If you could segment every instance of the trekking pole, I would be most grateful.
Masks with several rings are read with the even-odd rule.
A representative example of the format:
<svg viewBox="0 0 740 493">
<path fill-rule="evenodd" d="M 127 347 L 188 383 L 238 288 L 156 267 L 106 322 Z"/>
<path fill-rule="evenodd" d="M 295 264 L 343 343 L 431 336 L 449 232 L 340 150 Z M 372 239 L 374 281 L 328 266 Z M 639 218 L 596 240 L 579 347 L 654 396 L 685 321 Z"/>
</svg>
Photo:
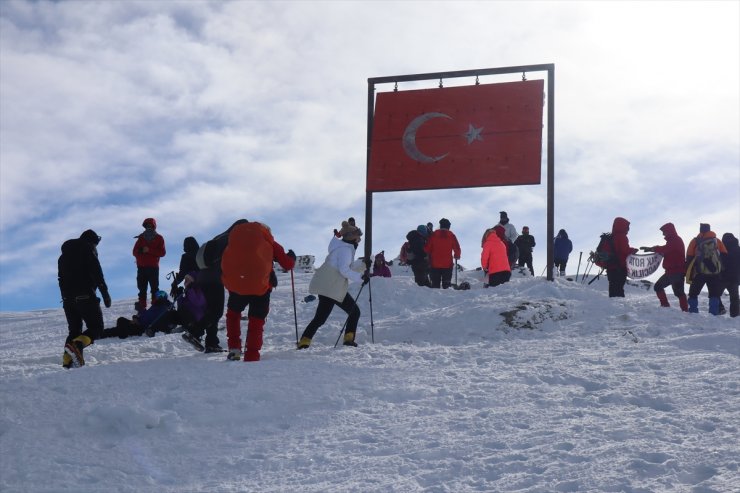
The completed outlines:
<svg viewBox="0 0 740 493">
<path fill-rule="evenodd" d="M 336 348 L 341 337 L 345 330 L 349 317 L 348 317 L 343 326 L 335 343 L 334 348 Z M 357 295 L 354 299 L 356 305 L 357 300 L 359 297 L 364 287 L 364 284 L 362 284 L 360 290 L 359 290 Z"/>
<path fill-rule="evenodd" d="M 582 285 L 585 281 L 585 279 L 590 272 L 593 266 L 593 264 L 589 259 L 587 262 L 586 267 L 582 276 L 581 281 Z"/>
<path fill-rule="evenodd" d="M 296 299 L 295 295 L 294 276 L 294 272 L 292 268 L 290 272 L 291 274 L 291 281 L 292 293 L 294 313 L 296 343 L 298 343 L 298 329 L 297 316 Z"/>
<path fill-rule="evenodd" d="M 455 286 L 456 288 L 458 284 L 457 282 L 458 278 L 457 280 L 458 263 L 456 258 L 455 261 Z"/>
<path fill-rule="evenodd" d="M 374 345 L 374 323 L 373 319 L 372 298 L 372 292 L 370 279 L 368 277 L 369 302 L 370 309 L 371 329 L 371 340 Z"/>
<path fill-rule="evenodd" d="M 575 276 L 576 280 L 578 279 L 578 275 L 580 268 L 582 256 L 583 251 L 579 252 L 579 260 L 576 277 Z"/>
<path fill-rule="evenodd" d="M 599 279 L 604 270 L 603 267 L 599 272 L 592 280 L 588 282 L 588 285 L 590 285 L 595 281 Z"/>
</svg>

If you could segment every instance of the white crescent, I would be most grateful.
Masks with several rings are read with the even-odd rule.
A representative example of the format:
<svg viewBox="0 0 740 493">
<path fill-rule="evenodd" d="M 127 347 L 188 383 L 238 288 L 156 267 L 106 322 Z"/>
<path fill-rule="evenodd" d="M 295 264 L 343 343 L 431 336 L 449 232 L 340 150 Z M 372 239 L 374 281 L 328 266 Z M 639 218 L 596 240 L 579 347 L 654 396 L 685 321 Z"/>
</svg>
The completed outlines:
<svg viewBox="0 0 740 493">
<path fill-rule="evenodd" d="M 403 148 L 408 156 L 416 161 L 424 163 L 435 163 L 446 157 L 449 153 L 437 156 L 428 156 L 422 153 L 418 148 L 416 142 L 416 134 L 419 128 L 426 122 L 435 118 L 446 118 L 451 119 L 451 117 L 443 113 L 435 112 L 431 112 L 423 114 L 412 120 L 406 128 L 402 140 Z"/>
</svg>

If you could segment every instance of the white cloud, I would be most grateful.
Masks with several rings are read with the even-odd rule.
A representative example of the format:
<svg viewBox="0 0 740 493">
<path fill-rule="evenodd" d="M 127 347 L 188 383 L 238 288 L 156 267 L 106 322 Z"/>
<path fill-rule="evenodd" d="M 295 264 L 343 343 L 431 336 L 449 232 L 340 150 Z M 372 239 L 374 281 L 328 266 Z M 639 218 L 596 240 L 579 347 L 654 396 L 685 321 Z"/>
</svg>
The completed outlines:
<svg viewBox="0 0 740 493">
<path fill-rule="evenodd" d="M 56 256 L 62 241 L 94 226 L 105 238 L 100 251 L 108 277 L 124 280 L 132 271 L 129 244 L 143 217 L 157 216 L 171 248 L 166 265 L 177 264 L 182 238 L 191 234 L 202 240 L 222 230 L 238 217 L 266 218 L 285 246 L 322 256 L 331 230 L 350 214 L 364 222 L 367 77 L 545 63 L 556 65 L 556 230 L 564 226 L 576 241 L 589 245 L 617 214 L 631 218 L 636 239 L 654 238 L 664 216 L 691 233 L 708 217 L 722 230 L 737 230 L 740 219 L 740 104 L 738 100 L 740 45 L 740 7 L 734 2 L 393 2 L 1 2 L 0 7 L 0 258 L 3 298 L 17 302 L 21 290 L 37 285 L 40 299 L 53 293 Z M 476 264 L 481 230 L 497 220 L 499 210 L 506 209 L 517 227 L 527 224 L 540 239 L 534 262 L 544 265 L 545 175 L 541 186 L 382 194 L 374 196 L 374 252 L 384 248 L 396 254 L 409 228 L 448 216 L 468 255 L 464 263 Z M 401 89 L 436 86 L 436 81 L 401 85 Z M 518 80 L 518 74 L 486 81 Z M 132 286 L 122 285 L 120 296 L 132 291 Z M 473 82 L 449 80 L 447 86 Z"/>
</svg>

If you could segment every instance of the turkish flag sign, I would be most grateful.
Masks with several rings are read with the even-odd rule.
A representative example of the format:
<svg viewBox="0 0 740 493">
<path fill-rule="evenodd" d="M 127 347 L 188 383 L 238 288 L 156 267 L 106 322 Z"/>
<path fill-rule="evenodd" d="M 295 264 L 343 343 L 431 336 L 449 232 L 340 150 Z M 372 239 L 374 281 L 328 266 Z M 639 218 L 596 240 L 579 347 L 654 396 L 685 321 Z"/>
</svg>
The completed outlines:
<svg viewBox="0 0 740 493">
<path fill-rule="evenodd" d="M 367 191 L 395 191 L 507 185 L 539 184 L 541 179 L 542 121 L 544 80 L 517 82 L 381 93 L 377 95 L 372 134 L 370 159 L 367 177 Z"/>
</svg>

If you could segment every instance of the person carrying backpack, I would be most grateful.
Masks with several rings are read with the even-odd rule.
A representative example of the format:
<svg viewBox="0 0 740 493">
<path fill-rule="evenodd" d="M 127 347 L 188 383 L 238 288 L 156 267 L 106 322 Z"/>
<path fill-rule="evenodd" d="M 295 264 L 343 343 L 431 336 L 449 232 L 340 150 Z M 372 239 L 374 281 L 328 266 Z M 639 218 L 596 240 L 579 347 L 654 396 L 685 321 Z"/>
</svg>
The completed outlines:
<svg viewBox="0 0 740 493">
<path fill-rule="evenodd" d="M 160 258 L 166 255 L 165 243 L 164 239 L 156 230 L 157 225 L 155 218 L 146 218 L 141 225 L 146 229 L 142 233 L 135 237 L 137 240 L 133 248 L 133 255 L 136 259 L 137 271 L 138 303 L 137 310 L 144 310 L 147 306 L 147 287 L 149 287 L 151 292 L 153 303 L 155 294 L 159 289 L 159 264 Z"/>
<path fill-rule="evenodd" d="M 425 248 L 427 241 L 427 234 L 428 228 L 423 225 L 419 225 L 416 230 L 410 230 L 406 236 L 408 246 L 408 250 L 406 254 L 406 263 L 411 266 L 415 281 L 418 286 L 424 286 L 429 287 L 431 284 L 429 278 L 429 268 L 428 257 Z"/>
<path fill-rule="evenodd" d="M 433 233 L 429 238 L 424 248 L 430 259 L 430 277 L 431 287 L 437 289 L 441 286 L 444 290 L 451 286 L 452 272 L 454 264 L 452 259 L 459 260 L 461 256 L 461 251 L 459 243 L 454 233 L 449 230 L 451 224 L 448 219 L 442 218 L 439 222 L 440 228 Z"/>
<path fill-rule="evenodd" d="M 274 274 L 272 262 L 276 261 L 284 270 L 292 270 L 295 265 L 296 256 L 292 250 L 286 251 L 273 237 L 268 226 L 258 222 L 245 222 L 234 227 L 228 235 L 228 243 L 224 251 L 221 261 L 223 286 L 230 292 L 227 303 L 226 326 L 229 352 L 227 356 L 228 360 L 237 361 L 242 359 L 241 328 L 241 312 L 248 306 L 248 322 L 244 348 L 243 361 L 248 362 L 259 361 L 263 340 L 264 323 L 270 308 L 270 295 L 274 284 L 271 278 Z"/>
<path fill-rule="evenodd" d="M 666 241 L 666 245 L 647 247 L 640 247 L 642 251 L 658 253 L 663 256 L 663 266 L 665 273 L 654 283 L 654 290 L 659 300 L 662 307 L 670 307 L 665 290 L 669 284 L 672 288 L 673 293 L 679 300 L 679 304 L 682 311 L 688 311 L 687 297 L 684 291 L 684 280 L 686 271 L 684 242 L 677 233 L 674 224 L 669 222 L 660 227 Z"/>
<path fill-rule="evenodd" d="M 722 293 L 726 289 L 728 291 L 730 300 L 730 317 L 737 317 L 740 313 L 740 300 L 739 295 L 740 273 L 740 247 L 738 239 L 730 232 L 723 234 L 722 241 L 727 251 L 727 255 L 723 270 L 720 275 L 722 284 Z M 719 314 L 726 313 L 720 299 L 720 303 Z"/>
<path fill-rule="evenodd" d="M 698 296 L 705 285 L 707 285 L 709 301 L 709 312 L 713 315 L 719 315 L 720 298 L 722 291 L 722 284 L 720 275 L 723 269 L 723 264 L 726 260 L 727 250 L 722 242 L 711 229 L 709 224 L 701 223 L 699 235 L 691 240 L 686 252 L 687 272 L 687 280 L 690 284 L 688 296 L 688 312 L 693 313 L 698 313 Z"/>
<path fill-rule="evenodd" d="M 328 246 L 328 254 L 324 262 L 315 272 L 309 284 L 309 293 L 318 295 L 318 303 L 314 317 L 305 328 L 297 345 L 298 350 L 309 348 L 317 330 L 325 323 L 336 305 L 348 314 L 343 342 L 345 346 L 357 347 L 355 340 L 357 326 L 361 314 L 356 302 L 348 292 L 349 282 L 362 282 L 363 286 L 370 281 L 366 265 L 363 274 L 353 269 L 354 256 L 362 235 L 361 230 L 345 221 L 342 225 L 340 237 L 333 236 Z"/>
<path fill-rule="evenodd" d="M 625 297 L 624 288 L 627 277 L 627 258 L 630 254 L 637 253 L 639 250 L 630 247 L 627 235 L 629 231 L 630 222 L 623 217 L 616 217 L 613 222 L 611 238 L 613 260 L 606 267 L 609 286 L 609 297 Z"/>
<path fill-rule="evenodd" d="M 533 260 L 533 256 L 532 251 L 536 244 L 534 236 L 530 235 L 528 226 L 524 226 L 522 229 L 522 234 L 518 236 L 514 243 L 518 250 L 518 266 L 521 268 L 526 265 L 531 273 L 534 277 Z"/>
<path fill-rule="evenodd" d="M 97 254 L 97 246 L 101 239 L 91 228 L 82 233 L 78 239 L 71 239 L 64 242 L 61 248 L 61 254 L 58 260 L 58 280 L 64 311 L 68 326 L 68 333 L 65 343 L 62 363 L 64 368 L 79 367 L 85 365 L 83 349 L 101 337 L 104 329 L 103 316 L 100 307 L 100 300 L 94 293 L 99 290 L 106 308 L 111 308 L 111 300 Z M 83 322 L 87 329 L 82 332 Z"/>
<path fill-rule="evenodd" d="M 196 263 L 199 270 L 189 273 L 184 282 L 190 285 L 189 277 L 205 299 L 205 309 L 200 320 L 185 326 L 182 338 L 197 350 L 208 353 L 225 351 L 220 345 L 218 334 L 218 323 L 224 314 L 225 294 L 222 280 L 221 259 L 228 243 L 229 234 L 233 228 L 240 224 L 246 223 L 247 219 L 238 219 L 227 230 L 201 245 L 196 254 Z M 205 345 L 200 341 L 205 333 Z"/>
<path fill-rule="evenodd" d="M 558 270 L 560 276 L 564 276 L 566 272 L 566 266 L 568 261 L 569 255 L 572 251 L 572 243 L 568 236 L 567 232 L 562 228 L 554 240 L 554 250 L 553 254 L 554 258 L 554 265 Z"/>
</svg>

